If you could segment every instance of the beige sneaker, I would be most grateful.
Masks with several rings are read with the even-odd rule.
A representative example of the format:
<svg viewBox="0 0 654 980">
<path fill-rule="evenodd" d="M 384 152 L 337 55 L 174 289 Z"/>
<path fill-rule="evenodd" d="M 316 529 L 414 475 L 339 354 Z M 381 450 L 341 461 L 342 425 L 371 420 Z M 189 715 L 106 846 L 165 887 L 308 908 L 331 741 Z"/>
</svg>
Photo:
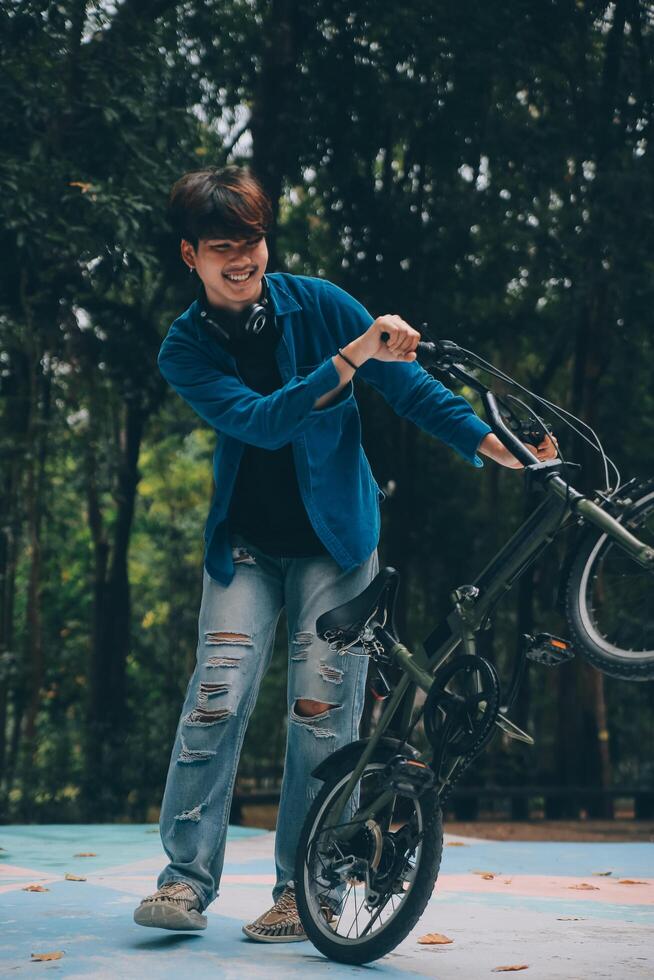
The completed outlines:
<svg viewBox="0 0 654 980">
<path fill-rule="evenodd" d="M 294 889 L 287 885 L 280 897 L 270 909 L 252 922 L 242 927 L 242 931 L 251 939 L 263 942 L 284 942 L 303 941 L 308 939 L 303 927 L 297 910 Z"/>
<path fill-rule="evenodd" d="M 280 897 L 270 909 L 251 923 L 242 927 L 242 931 L 251 939 L 262 942 L 286 942 L 303 941 L 308 938 L 302 924 L 298 913 L 294 889 L 288 884 Z M 327 906 L 322 906 L 323 915 L 328 923 L 333 918 L 334 914 L 332 909 Z"/>
<path fill-rule="evenodd" d="M 193 889 L 182 881 L 173 881 L 164 885 L 155 893 L 143 899 L 134 912 L 134 920 L 138 925 L 175 930 L 204 930 L 207 926 L 207 917 L 201 914 L 201 903 Z"/>
</svg>

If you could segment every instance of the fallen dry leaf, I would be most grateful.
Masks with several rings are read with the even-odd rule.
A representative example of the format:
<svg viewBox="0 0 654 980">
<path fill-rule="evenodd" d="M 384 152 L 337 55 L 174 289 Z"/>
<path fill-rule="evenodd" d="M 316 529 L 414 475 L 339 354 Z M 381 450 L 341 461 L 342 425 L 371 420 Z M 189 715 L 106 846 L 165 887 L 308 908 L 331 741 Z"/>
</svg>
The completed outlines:
<svg viewBox="0 0 654 980">
<path fill-rule="evenodd" d="M 79 858 L 93 857 L 97 856 L 97 854 L 93 852 L 82 852 L 75 854 L 74 857 Z"/>
<path fill-rule="evenodd" d="M 495 877 L 495 873 L 489 872 L 491 871 L 474 869 L 470 873 L 484 877 L 486 876 Z"/>
<path fill-rule="evenodd" d="M 610 876 L 612 873 L 612 871 L 604 871 L 602 872 L 593 872 L 592 875 L 595 876 Z"/>
<path fill-rule="evenodd" d="M 88 880 L 85 877 L 67 873 L 65 875 L 65 880 L 74 881 L 84 881 Z"/>
<path fill-rule="evenodd" d="M 486 880 L 490 880 L 494 879 L 495 875 L 491 873 L 486 873 L 481 875 L 482 878 Z"/>
<path fill-rule="evenodd" d="M 93 187 L 92 183 L 85 182 L 79 181 L 73 181 L 68 183 L 70 187 L 76 187 L 80 188 L 83 194 L 87 192 L 87 191 Z"/>
<path fill-rule="evenodd" d="M 511 965 L 499 966 L 494 968 L 492 972 L 508 972 L 519 971 L 524 970 L 530 967 L 526 964 L 520 964 L 516 965 Z"/>
<path fill-rule="evenodd" d="M 581 883 L 577 884 L 567 887 L 571 889 L 582 890 L 601 890 L 597 887 L 587 883 Z"/>
<path fill-rule="evenodd" d="M 453 847 L 458 847 L 469 846 L 462 842 L 448 842 L 444 845 L 448 847 L 455 846 Z"/>
<path fill-rule="evenodd" d="M 53 951 L 55 952 L 39 953 L 32 953 L 31 956 L 32 961 L 49 961 L 61 959 L 64 955 L 64 951 Z"/>
<path fill-rule="evenodd" d="M 638 880 L 626 879 L 622 879 L 617 882 L 621 884 L 634 885 L 647 885 L 649 882 Z"/>
<path fill-rule="evenodd" d="M 22 890 L 30 892 L 47 892 L 50 890 L 43 886 L 37 884 L 34 884 L 23 887 Z"/>
<path fill-rule="evenodd" d="M 512 883 L 512 879 L 507 879 L 502 882 L 505 884 L 510 884 Z"/>
<path fill-rule="evenodd" d="M 417 943 L 426 945 L 439 944 L 449 944 L 453 943 L 453 940 L 443 934 L 433 933 L 429 933 L 419 938 Z"/>
</svg>

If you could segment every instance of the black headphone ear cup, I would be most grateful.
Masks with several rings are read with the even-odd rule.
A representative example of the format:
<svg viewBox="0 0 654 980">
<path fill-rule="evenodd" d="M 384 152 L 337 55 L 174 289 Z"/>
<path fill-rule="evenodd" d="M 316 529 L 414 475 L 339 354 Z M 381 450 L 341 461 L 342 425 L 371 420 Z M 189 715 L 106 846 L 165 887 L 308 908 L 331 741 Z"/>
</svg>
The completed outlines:
<svg viewBox="0 0 654 980">
<path fill-rule="evenodd" d="M 244 333 L 248 336 L 258 335 L 265 329 L 268 318 L 268 310 L 266 305 L 255 303 L 249 310 L 243 326 Z"/>
<path fill-rule="evenodd" d="M 206 330 L 222 343 L 231 347 L 244 340 L 248 341 L 259 336 L 279 339 L 281 331 L 269 299 L 265 276 L 263 282 L 263 292 L 260 300 L 236 315 L 210 309 L 203 286 L 198 296 L 200 308 L 200 318 Z"/>
</svg>

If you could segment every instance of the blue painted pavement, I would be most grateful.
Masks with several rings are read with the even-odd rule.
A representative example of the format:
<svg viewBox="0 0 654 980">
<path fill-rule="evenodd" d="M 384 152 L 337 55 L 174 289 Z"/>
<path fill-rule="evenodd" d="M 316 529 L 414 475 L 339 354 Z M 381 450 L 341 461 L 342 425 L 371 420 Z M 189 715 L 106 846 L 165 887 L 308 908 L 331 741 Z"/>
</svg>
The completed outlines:
<svg viewBox="0 0 654 980">
<path fill-rule="evenodd" d="M 308 943 L 262 945 L 247 941 L 240 928 L 270 906 L 274 872 L 274 833 L 230 827 L 221 895 L 208 911 L 209 928 L 195 935 L 137 927 L 131 914 L 140 897 L 153 891 L 157 873 L 165 862 L 156 827 L 144 825 L 0 826 L 0 976 L 35 976 L 39 970 L 57 970 L 57 975 L 84 978 L 186 978 L 216 980 L 249 977 L 352 976 L 365 973 L 380 980 L 400 980 L 423 975 L 445 980 L 473 980 L 488 976 L 500 965 L 526 965 L 522 975 L 539 980 L 628 980 L 654 977 L 651 934 L 654 896 L 654 846 L 641 843 L 496 842 L 446 837 L 446 845 L 436 890 L 418 926 L 394 952 L 368 967 L 349 967 L 326 960 Z M 416 939 L 428 932 L 444 933 L 454 941 L 450 945 L 422 946 Z M 31 953 L 63 951 L 62 959 L 34 964 Z M 32 892 L 22 889 L 36 883 L 48 891 Z M 65 873 L 83 876 L 86 881 L 66 881 Z M 92 851 L 94 857 L 75 857 Z"/>
</svg>

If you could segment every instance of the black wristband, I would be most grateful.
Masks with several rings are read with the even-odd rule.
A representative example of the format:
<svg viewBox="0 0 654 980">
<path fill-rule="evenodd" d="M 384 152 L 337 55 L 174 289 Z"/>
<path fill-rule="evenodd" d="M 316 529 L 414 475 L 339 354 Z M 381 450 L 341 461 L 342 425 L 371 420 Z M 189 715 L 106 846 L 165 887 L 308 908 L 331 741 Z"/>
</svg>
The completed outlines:
<svg viewBox="0 0 654 980">
<path fill-rule="evenodd" d="M 345 360 L 348 365 L 352 367 L 355 371 L 358 370 L 358 366 L 353 363 L 342 351 L 339 347 L 338 352 L 338 354 Z"/>
</svg>

